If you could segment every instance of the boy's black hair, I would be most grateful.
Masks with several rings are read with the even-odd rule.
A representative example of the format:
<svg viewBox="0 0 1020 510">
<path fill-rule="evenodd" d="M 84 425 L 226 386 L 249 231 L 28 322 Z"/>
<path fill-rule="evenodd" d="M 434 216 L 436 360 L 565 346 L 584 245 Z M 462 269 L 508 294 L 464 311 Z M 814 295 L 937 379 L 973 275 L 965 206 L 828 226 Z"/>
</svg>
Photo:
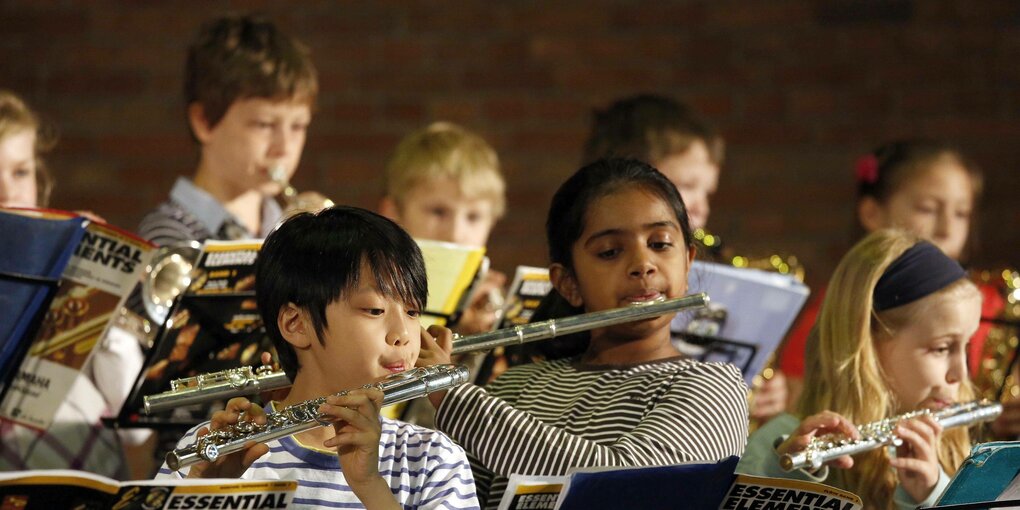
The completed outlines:
<svg viewBox="0 0 1020 510">
<path fill-rule="evenodd" d="M 659 197 L 671 207 L 675 213 L 688 251 L 693 249 L 693 237 L 686 208 L 681 197 L 674 184 L 659 171 L 643 161 L 627 158 L 604 158 L 584 166 L 564 182 L 553 197 L 546 224 L 547 241 L 549 248 L 550 262 L 564 265 L 567 269 L 574 269 L 571 254 L 572 248 L 583 232 L 588 209 L 595 200 L 616 191 L 630 187 L 639 187 Z"/>
<path fill-rule="evenodd" d="M 379 289 L 385 296 L 400 300 L 421 310 L 427 301 L 427 283 L 424 263 L 421 252 L 415 241 L 393 221 L 367 210 L 346 206 L 335 206 L 316 213 L 302 213 L 289 218 L 266 238 L 256 262 L 256 292 L 258 307 L 267 331 L 276 348 L 280 363 L 289 378 L 294 379 L 300 367 L 293 347 L 282 337 L 277 321 L 281 308 L 292 303 L 308 312 L 320 343 L 327 328 L 344 326 L 327 324 L 326 307 L 359 287 L 362 264 L 367 264 L 373 274 Z"/>
</svg>

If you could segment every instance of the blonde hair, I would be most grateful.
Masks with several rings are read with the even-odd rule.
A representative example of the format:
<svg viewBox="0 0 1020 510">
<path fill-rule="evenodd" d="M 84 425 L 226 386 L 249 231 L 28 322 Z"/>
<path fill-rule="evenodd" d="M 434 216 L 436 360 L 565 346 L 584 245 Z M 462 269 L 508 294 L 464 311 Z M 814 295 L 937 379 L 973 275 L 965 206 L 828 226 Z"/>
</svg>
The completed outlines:
<svg viewBox="0 0 1020 510">
<path fill-rule="evenodd" d="M 41 132 L 41 126 L 38 116 L 29 108 L 25 102 L 12 92 L 5 90 L 0 90 L 0 141 L 14 135 L 29 131 L 35 133 L 35 145 L 34 150 L 36 185 L 36 198 L 37 206 L 43 207 L 48 205 L 53 186 L 53 181 L 40 156 L 41 153 L 49 149 L 53 143 L 51 134 Z"/>
<path fill-rule="evenodd" d="M 505 182 L 501 173 L 497 153 L 484 139 L 462 127 L 449 122 L 436 122 L 405 137 L 398 145 L 395 153 L 388 163 L 385 175 L 385 193 L 401 208 L 408 191 L 424 181 L 439 178 L 448 178 L 456 181 L 462 194 L 469 197 L 491 200 L 495 219 L 502 217 L 505 211 Z"/>
<path fill-rule="evenodd" d="M 936 300 L 973 298 L 981 299 L 977 289 L 969 280 L 962 279 L 920 300 L 879 313 L 873 312 L 872 294 L 879 279 L 891 263 L 921 239 L 900 230 L 877 230 L 855 245 L 840 263 L 831 279 L 818 321 L 809 339 L 805 363 L 816 368 L 805 373 L 804 390 L 798 403 L 798 414 L 806 416 L 825 410 L 831 410 L 858 424 L 870 423 L 897 414 L 897 402 L 891 396 L 877 355 L 876 342 L 889 340 L 895 332 L 919 317 Z M 897 482 L 885 449 L 878 449 L 856 456 L 853 469 L 833 471 L 829 481 L 861 496 L 867 507 L 894 508 L 893 497 Z M 954 474 L 971 448 L 966 428 L 959 427 L 944 431 L 938 453 L 941 466 L 950 475 Z M 961 385 L 959 396 L 960 401 L 974 399 L 974 391 L 966 379 Z"/>
</svg>

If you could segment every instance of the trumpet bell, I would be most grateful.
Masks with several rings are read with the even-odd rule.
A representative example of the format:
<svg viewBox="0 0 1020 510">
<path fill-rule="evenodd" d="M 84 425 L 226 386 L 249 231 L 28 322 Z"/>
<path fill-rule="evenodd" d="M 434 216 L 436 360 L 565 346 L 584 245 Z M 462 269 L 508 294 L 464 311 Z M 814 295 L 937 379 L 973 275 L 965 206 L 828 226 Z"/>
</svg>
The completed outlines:
<svg viewBox="0 0 1020 510">
<path fill-rule="evenodd" d="M 159 324 L 165 323 L 170 310 L 178 296 L 186 290 L 191 284 L 195 267 L 201 248 L 199 243 L 193 241 L 188 243 L 162 247 L 158 249 L 146 267 L 146 275 L 142 283 L 142 300 L 145 311 L 152 320 Z"/>
</svg>

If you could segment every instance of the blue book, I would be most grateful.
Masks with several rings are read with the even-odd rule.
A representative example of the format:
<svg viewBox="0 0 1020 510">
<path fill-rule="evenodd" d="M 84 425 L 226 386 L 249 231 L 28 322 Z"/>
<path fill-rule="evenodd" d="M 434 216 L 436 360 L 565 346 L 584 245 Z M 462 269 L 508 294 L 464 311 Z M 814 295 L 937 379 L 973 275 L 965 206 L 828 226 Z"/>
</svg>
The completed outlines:
<svg viewBox="0 0 1020 510">
<path fill-rule="evenodd" d="M 954 476 L 934 508 L 957 509 L 962 510 L 1006 507 L 1013 508 L 1020 506 L 1020 441 L 1000 441 L 980 444 L 974 446 L 971 453 Z"/>
<path fill-rule="evenodd" d="M 603 508 L 640 508 L 648 510 L 684 508 L 717 508 L 729 490 L 735 478 L 734 471 L 739 459 L 735 456 L 714 464 L 691 464 L 620 469 L 604 471 L 578 472 L 573 474 L 559 507 L 560 510 Z"/>
<path fill-rule="evenodd" d="M 0 211 L 0 301 L 0 381 L 8 382 L 11 371 L 17 366 L 25 346 L 31 340 L 33 324 L 38 325 L 41 311 L 46 309 L 67 264 L 84 233 L 85 218 L 64 213 L 33 211 Z"/>
</svg>

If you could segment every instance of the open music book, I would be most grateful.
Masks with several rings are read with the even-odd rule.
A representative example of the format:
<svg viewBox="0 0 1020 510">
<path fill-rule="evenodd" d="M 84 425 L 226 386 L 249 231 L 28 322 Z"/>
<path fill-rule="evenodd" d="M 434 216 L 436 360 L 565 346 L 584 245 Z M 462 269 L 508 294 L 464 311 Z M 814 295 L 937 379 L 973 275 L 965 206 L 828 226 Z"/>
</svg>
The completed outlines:
<svg viewBox="0 0 1020 510">
<path fill-rule="evenodd" d="M 172 380 L 243 366 L 259 366 L 262 352 L 275 352 L 264 330 L 255 299 L 255 261 L 262 242 L 258 240 L 207 241 L 203 246 L 192 274 L 191 283 L 170 309 L 167 322 L 161 329 L 118 419 L 119 424 L 124 427 L 162 425 L 190 426 L 208 419 L 211 404 L 176 407 L 170 414 L 147 416 L 141 413 L 144 396 L 169 390 Z"/>
<path fill-rule="evenodd" d="M 445 325 L 456 320 L 471 298 L 471 290 L 476 283 L 483 280 L 488 270 L 489 264 L 484 247 L 474 247 L 439 241 L 416 239 L 424 259 L 428 283 L 429 297 L 421 318 L 421 324 L 425 327 L 435 324 Z"/>
<path fill-rule="evenodd" d="M 998 503 L 997 508 L 1020 508 L 1020 441 L 998 441 L 974 445 L 971 453 L 953 477 L 950 483 L 933 508 L 941 508 L 958 510 L 990 508 L 990 502 Z"/>
<path fill-rule="evenodd" d="M 85 221 L 82 225 L 84 230 L 60 276 L 60 282 L 18 368 L 17 373 L 0 405 L 0 417 L 39 430 L 50 428 L 61 405 L 72 391 L 72 387 L 83 382 L 78 380 L 91 372 L 90 364 L 98 346 L 105 345 L 112 318 L 129 290 L 143 271 L 143 266 L 154 246 L 137 236 L 101 222 Z M 77 218 L 75 213 L 43 210 L 21 212 L 41 221 Z M 94 422 L 106 404 L 100 401 L 95 410 Z M 84 398 L 82 393 L 73 393 L 78 397 Z"/>
<path fill-rule="evenodd" d="M 87 472 L 66 470 L 46 470 L 0 473 L 0 508 L 24 510 L 49 510 L 55 508 L 80 508 L 93 510 L 110 509 L 125 510 L 138 509 L 153 510 L 190 508 L 210 510 L 231 509 L 286 509 L 290 504 L 297 486 L 297 481 L 217 479 L 148 480 L 121 482 Z"/>
<path fill-rule="evenodd" d="M 718 361 L 731 363 L 740 368 L 748 385 L 765 366 L 769 357 L 779 346 L 809 296 L 809 290 L 805 285 L 789 275 L 708 262 L 696 261 L 692 264 L 688 280 L 688 293 L 707 292 L 712 301 L 707 308 L 677 315 L 671 324 L 674 344 L 682 352 L 702 361 Z"/>
</svg>

